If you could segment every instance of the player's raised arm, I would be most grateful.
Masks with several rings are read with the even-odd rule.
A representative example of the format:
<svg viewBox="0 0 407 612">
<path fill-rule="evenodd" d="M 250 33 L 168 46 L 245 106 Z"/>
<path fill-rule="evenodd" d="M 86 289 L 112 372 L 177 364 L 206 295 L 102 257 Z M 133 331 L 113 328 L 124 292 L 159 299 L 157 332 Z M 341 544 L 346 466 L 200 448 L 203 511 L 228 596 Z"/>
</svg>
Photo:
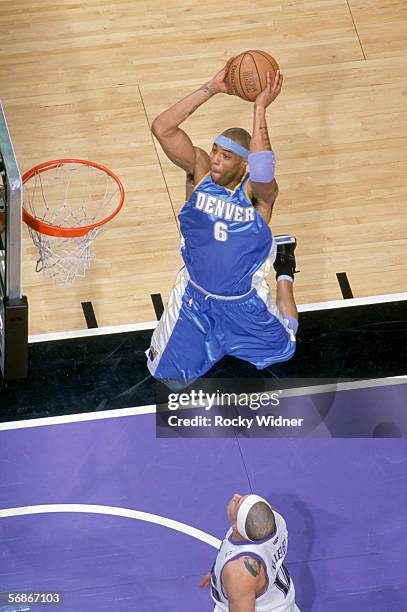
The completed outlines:
<svg viewBox="0 0 407 612">
<path fill-rule="evenodd" d="M 266 109 L 275 99 L 281 91 L 283 77 L 278 69 L 273 82 L 270 71 L 267 74 L 267 81 L 265 89 L 257 96 L 254 104 L 253 125 L 253 129 L 250 148 L 249 162 L 250 174 L 250 186 L 254 197 L 259 200 L 259 208 L 265 208 L 262 212 L 263 216 L 270 218 L 271 214 L 271 210 L 278 193 L 278 188 L 274 176 L 275 160 L 268 132 L 266 117 Z"/>
<path fill-rule="evenodd" d="M 223 583 L 228 596 L 229 604 L 229 612 L 255 612 L 256 590 L 258 587 L 258 580 L 261 569 L 260 564 L 257 560 L 249 556 L 245 556 L 226 564 L 223 571 Z"/>
<path fill-rule="evenodd" d="M 186 132 L 178 126 L 184 121 L 202 105 L 215 95 L 219 93 L 231 93 L 226 82 L 226 78 L 228 67 L 231 61 L 230 59 L 225 66 L 209 81 L 197 90 L 185 97 L 163 112 L 155 118 L 152 124 L 152 131 L 160 143 L 164 151 L 171 161 L 189 173 L 195 172 L 198 157 L 203 155 L 207 157 L 206 153 L 195 147 Z"/>
</svg>

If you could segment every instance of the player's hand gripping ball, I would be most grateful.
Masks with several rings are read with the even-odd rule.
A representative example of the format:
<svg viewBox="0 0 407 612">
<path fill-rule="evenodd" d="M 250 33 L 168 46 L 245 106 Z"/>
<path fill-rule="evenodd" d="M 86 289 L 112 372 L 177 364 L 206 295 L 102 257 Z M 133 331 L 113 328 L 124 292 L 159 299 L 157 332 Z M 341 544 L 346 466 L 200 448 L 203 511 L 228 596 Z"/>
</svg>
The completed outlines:
<svg viewBox="0 0 407 612">
<path fill-rule="evenodd" d="M 235 95 L 245 100 L 253 102 L 260 93 L 266 88 L 267 82 L 267 72 L 271 72 L 271 82 L 274 81 L 276 73 L 279 69 L 277 61 L 269 54 L 263 51 L 257 50 L 250 50 L 242 53 L 235 57 L 228 66 L 228 72 L 226 80 L 230 90 Z"/>
</svg>

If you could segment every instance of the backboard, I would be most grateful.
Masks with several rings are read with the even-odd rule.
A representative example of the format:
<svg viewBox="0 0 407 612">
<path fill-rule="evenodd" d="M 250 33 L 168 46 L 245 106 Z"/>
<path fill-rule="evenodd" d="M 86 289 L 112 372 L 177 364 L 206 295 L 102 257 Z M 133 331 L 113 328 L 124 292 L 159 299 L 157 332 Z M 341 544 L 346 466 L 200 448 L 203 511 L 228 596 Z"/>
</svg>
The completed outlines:
<svg viewBox="0 0 407 612">
<path fill-rule="evenodd" d="M 27 375 L 28 333 L 28 307 L 26 298 L 22 294 L 22 277 L 21 273 L 22 251 L 22 183 L 10 136 L 2 103 L 0 102 L 0 369 L 4 380 L 21 378 Z"/>
</svg>

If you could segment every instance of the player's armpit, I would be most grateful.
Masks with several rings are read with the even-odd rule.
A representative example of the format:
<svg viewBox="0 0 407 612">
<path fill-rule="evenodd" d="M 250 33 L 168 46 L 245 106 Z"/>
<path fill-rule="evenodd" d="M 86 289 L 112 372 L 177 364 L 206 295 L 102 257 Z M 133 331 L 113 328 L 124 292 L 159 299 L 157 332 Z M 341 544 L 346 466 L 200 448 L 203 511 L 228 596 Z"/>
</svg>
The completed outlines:
<svg viewBox="0 0 407 612">
<path fill-rule="evenodd" d="M 247 192 L 252 202 L 256 209 L 266 222 L 269 223 L 272 215 L 273 208 L 279 192 L 277 181 L 275 179 L 270 183 L 266 184 L 249 182 Z"/>
<path fill-rule="evenodd" d="M 248 192 L 250 196 L 263 201 L 270 205 L 274 204 L 279 192 L 278 185 L 275 178 L 269 183 L 260 183 L 254 182 L 250 179 L 248 186 Z"/>
<path fill-rule="evenodd" d="M 196 186 L 208 172 L 210 164 L 209 157 L 207 153 L 201 149 L 195 147 L 196 155 L 196 162 L 194 172 L 186 172 L 185 193 L 185 201 L 189 200 Z"/>
<path fill-rule="evenodd" d="M 195 159 L 194 178 L 194 185 L 196 186 L 201 180 L 208 172 L 210 167 L 210 163 L 209 156 L 202 148 L 195 147 L 195 151 L 196 155 Z"/>
<path fill-rule="evenodd" d="M 193 192 L 195 187 L 195 183 L 194 174 L 191 172 L 187 172 L 186 174 L 185 189 L 185 201 L 188 201 L 191 196 Z"/>
</svg>

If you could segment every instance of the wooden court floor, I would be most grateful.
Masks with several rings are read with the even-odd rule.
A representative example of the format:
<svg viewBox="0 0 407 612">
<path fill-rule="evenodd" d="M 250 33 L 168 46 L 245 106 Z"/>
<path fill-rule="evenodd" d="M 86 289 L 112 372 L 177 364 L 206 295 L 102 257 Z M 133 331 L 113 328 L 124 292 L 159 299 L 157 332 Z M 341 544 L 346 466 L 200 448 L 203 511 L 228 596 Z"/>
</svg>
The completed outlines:
<svg viewBox="0 0 407 612">
<path fill-rule="evenodd" d="M 342 298 L 336 274 L 346 272 L 355 298 L 407 290 L 407 218 L 405 212 L 407 189 L 407 14 L 403 0 L 313 0 L 233 2 L 162 0 L 159 4 L 140 0 L 91 1 L 0 0 L 0 92 L 22 173 L 35 164 L 58 157 L 83 157 L 109 166 L 122 178 L 126 191 L 125 209 L 95 243 L 97 259 L 88 275 L 67 287 L 58 287 L 35 270 L 36 253 L 24 228 L 24 292 L 30 301 L 30 333 L 86 328 L 81 303 L 91 301 L 99 327 L 155 320 L 151 296 L 160 292 L 165 302 L 181 260 L 178 252 L 179 234 L 176 215 L 183 203 L 184 174 L 168 162 L 150 134 L 149 124 L 157 113 L 210 78 L 230 56 L 249 48 L 264 49 L 277 57 L 285 77 L 283 92 L 268 112 L 269 130 L 278 161 L 277 172 L 280 194 L 271 225 L 275 233 L 291 232 L 298 237 L 298 274 L 295 293 L 300 304 Z M 198 147 L 209 148 L 216 133 L 230 126 L 250 127 L 252 105 L 237 98 L 218 95 L 196 112 L 184 125 Z"/>
</svg>

